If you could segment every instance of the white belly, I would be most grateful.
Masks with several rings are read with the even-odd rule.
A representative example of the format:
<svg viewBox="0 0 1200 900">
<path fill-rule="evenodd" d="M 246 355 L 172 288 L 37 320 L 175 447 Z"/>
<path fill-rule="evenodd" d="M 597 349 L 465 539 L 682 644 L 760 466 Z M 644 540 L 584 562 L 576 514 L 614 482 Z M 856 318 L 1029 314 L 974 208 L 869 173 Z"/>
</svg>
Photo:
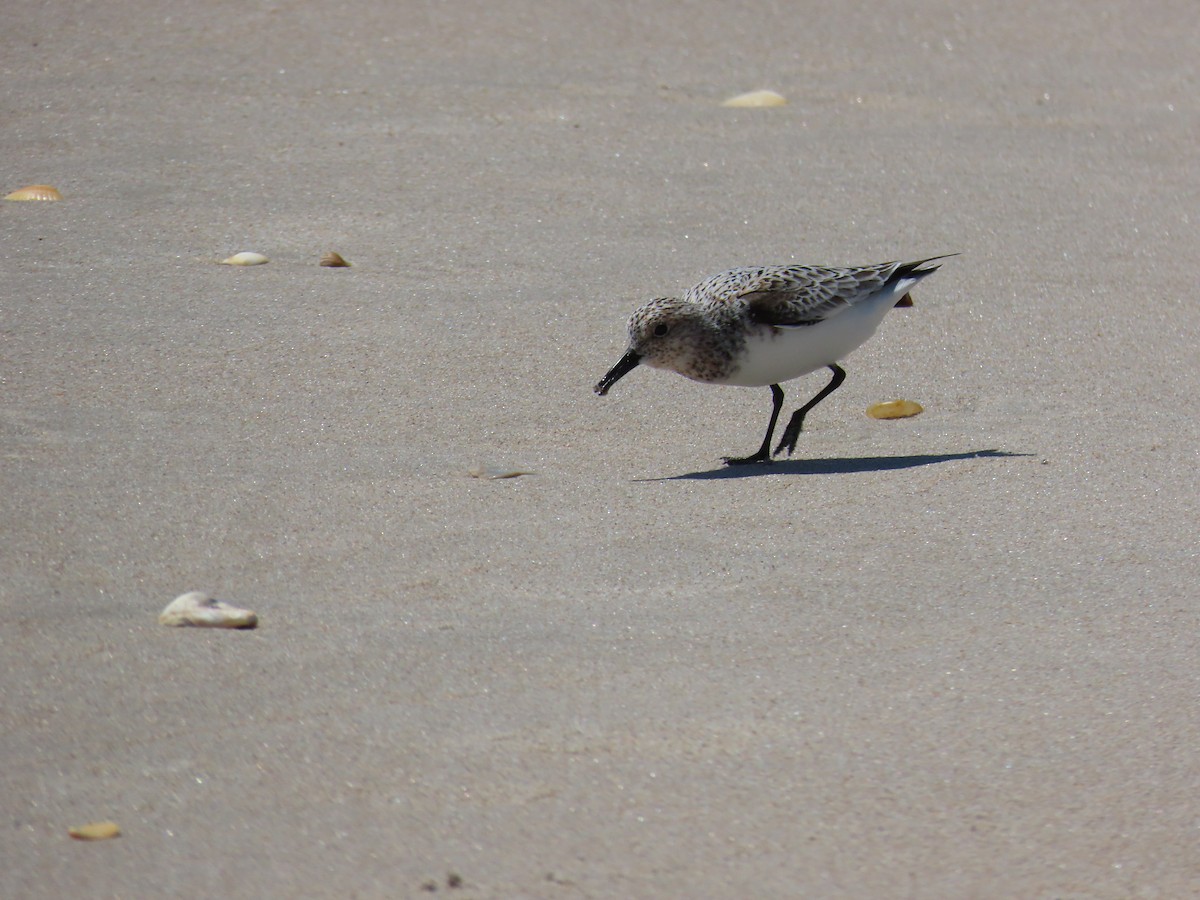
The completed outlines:
<svg viewBox="0 0 1200 900">
<path fill-rule="evenodd" d="M 762 386 L 784 382 L 836 363 L 841 360 L 871 337 L 882 319 L 896 300 L 890 296 L 857 305 L 815 325 L 759 328 L 748 338 L 737 367 L 719 383 L 741 386 Z"/>
</svg>

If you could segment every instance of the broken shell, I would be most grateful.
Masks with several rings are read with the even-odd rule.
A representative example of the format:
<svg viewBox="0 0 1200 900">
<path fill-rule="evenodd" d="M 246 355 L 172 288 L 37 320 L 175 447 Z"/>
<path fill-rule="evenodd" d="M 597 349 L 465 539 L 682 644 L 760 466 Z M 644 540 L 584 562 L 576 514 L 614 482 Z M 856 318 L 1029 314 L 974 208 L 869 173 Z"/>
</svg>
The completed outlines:
<svg viewBox="0 0 1200 900">
<path fill-rule="evenodd" d="M 757 90 L 738 95 L 722 102 L 721 106 L 726 107 L 749 108 L 776 107 L 786 105 L 788 101 L 781 95 L 771 90 Z"/>
<path fill-rule="evenodd" d="M 50 185 L 31 185 L 12 192 L 6 195 L 4 199 L 14 201 L 58 201 L 63 199 L 61 193 L 54 187 Z"/>
<path fill-rule="evenodd" d="M 120 827 L 113 821 L 102 821 L 87 824 L 82 826 L 68 828 L 68 833 L 71 837 L 78 840 L 95 841 L 118 837 L 121 833 Z"/>
<path fill-rule="evenodd" d="M 320 259 L 320 265 L 323 267 L 350 267 L 350 264 L 341 255 L 333 251 L 324 254 Z"/>
<path fill-rule="evenodd" d="M 482 464 L 468 470 L 468 475 L 475 478 L 493 480 L 513 478 L 526 475 L 534 474 L 531 471 L 501 466 Z"/>
<path fill-rule="evenodd" d="M 249 629 L 256 627 L 258 619 L 255 613 L 215 599 L 203 592 L 193 591 L 179 596 L 163 610 L 159 617 L 160 624 L 170 626 L 187 626 Z"/>
<path fill-rule="evenodd" d="M 256 252 L 244 251 L 235 254 L 221 261 L 221 264 L 237 266 L 251 266 L 264 264 L 270 261 L 265 255 Z"/>
<path fill-rule="evenodd" d="M 882 402 L 871 405 L 866 411 L 867 415 L 876 419 L 894 419 L 910 417 L 920 414 L 923 410 L 922 406 L 914 401 L 900 399 L 891 401 Z"/>
</svg>

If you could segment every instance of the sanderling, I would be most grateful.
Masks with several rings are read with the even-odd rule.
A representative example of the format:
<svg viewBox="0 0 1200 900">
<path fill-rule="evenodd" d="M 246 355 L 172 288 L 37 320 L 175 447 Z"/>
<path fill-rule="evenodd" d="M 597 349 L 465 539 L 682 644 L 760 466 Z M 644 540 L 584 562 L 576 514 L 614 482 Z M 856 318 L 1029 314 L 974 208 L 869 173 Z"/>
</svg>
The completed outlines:
<svg viewBox="0 0 1200 900">
<path fill-rule="evenodd" d="M 593 389 L 601 396 L 640 363 L 672 370 L 698 382 L 742 386 L 770 386 L 774 406 L 762 446 L 752 456 L 723 458 L 728 465 L 771 462 L 770 443 L 785 396 L 779 384 L 827 366 L 834 375 L 828 384 L 792 416 L 775 451 L 793 453 L 806 414 L 842 384 L 846 374 L 838 362 L 870 338 L 889 308 L 913 305 L 908 291 L 940 266 L 929 264 L 947 257 L 942 256 L 906 263 L 893 262 L 861 267 L 770 266 L 734 268 L 711 277 L 685 292 L 682 298 L 656 298 L 634 311 L 629 323 L 630 348 Z"/>
</svg>

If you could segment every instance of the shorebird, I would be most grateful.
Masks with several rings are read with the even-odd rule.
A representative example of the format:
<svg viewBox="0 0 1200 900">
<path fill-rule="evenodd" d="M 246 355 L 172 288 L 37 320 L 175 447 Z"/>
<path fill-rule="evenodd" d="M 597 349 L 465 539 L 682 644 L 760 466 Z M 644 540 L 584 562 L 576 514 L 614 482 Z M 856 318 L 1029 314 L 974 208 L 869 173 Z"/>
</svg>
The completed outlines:
<svg viewBox="0 0 1200 900">
<path fill-rule="evenodd" d="M 739 267 L 714 275 L 686 291 L 682 298 L 655 298 L 635 311 L 628 324 L 629 348 L 593 389 L 601 396 L 639 364 L 668 369 L 700 382 L 741 386 L 770 386 L 774 405 L 762 446 L 750 456 L 723 458 L 727 465 L 771 462 L 770 445 L 785 396 L 779 384 L 826 367 L 834 374 L 826 386 L 792 416 L 774 452 L 793 454 L 806 414 L 841 385 L 846 375 L 839 362 L 872 336 L 883 317 L 892 307 L 913 305 L 908 291 L 939 268 L 941 256 L 905 263 L 891 262 L 860 267 L 786 266 Z"/>
</svg>

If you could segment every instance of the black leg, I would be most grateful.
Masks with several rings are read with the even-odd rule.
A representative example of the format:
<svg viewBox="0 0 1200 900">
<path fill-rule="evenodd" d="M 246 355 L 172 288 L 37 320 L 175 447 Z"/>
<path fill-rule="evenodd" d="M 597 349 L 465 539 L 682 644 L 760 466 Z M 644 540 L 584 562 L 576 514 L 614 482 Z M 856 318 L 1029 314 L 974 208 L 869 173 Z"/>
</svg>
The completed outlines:
<svg viewBox="0 0 1200 900">
<path fill-rule="evenodd" d="M 784 400 L 784 393 L 778 384 L 771 384 L 771 388 L 773 400 L 773 409 L 768 428 L 763 442 L 759 450 L 751 456 L 742 458 L 725 457 L 724 462 L 728 465 L 737 465 L 753 463 L 767 463 L 771 462 L 770 448 L 771 440 Z"/>
<path fill-rule="evenodd" d="M 839 365 L 833 364 L 828 367 L 834 373 L 831 381 L 814 397 L 793 415 L 775 451 L 776 455 L 786 447 L 789 456 L 793 453 L 796 443 L 801 432 L 804 418 L 807 413 L 842 384 L 846 376 L 845 372 Z"/>
</svg>

